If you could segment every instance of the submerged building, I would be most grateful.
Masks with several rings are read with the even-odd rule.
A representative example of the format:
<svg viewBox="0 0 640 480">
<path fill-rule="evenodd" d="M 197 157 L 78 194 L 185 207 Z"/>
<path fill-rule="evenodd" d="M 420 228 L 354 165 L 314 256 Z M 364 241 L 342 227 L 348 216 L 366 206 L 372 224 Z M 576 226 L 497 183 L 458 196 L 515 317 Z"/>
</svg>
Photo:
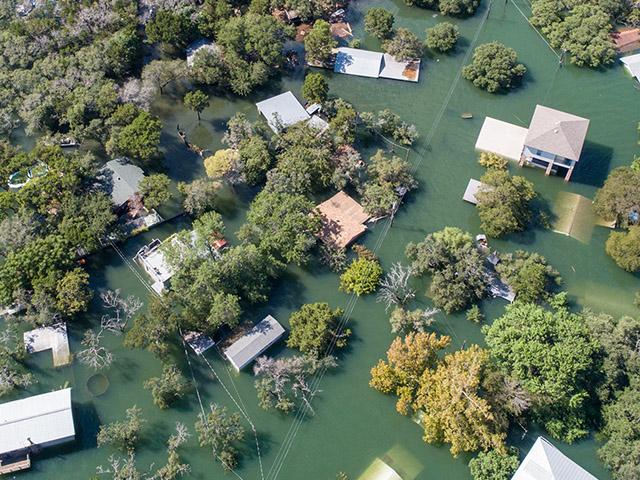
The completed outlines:
<svg viewBox="0 0 640 480">
<path fill-rule="evenodd" d="M 270 314 L 257 324 L 225 350 L 224 354 L 231 363 L 234 368 L 239 371 L 245 367 L 283 336 L 285 331 L 281 324 L 272 316 Z"/>
</svg>

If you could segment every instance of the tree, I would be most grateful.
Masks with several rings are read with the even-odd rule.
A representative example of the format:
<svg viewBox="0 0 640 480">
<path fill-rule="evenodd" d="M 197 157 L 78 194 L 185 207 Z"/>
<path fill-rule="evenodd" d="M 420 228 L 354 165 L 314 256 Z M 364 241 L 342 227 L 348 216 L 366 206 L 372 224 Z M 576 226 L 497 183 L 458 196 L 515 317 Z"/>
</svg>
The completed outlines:
<svg viewBox="0 0 640 480">
<path fill-rule="evenodd" d="M 414 410 L 414 404 L 420 385 L 421 378 L 424 372 L 435 367 L 438 361 L 438 352 L 446 347 L 450 342 L 450 338 L 446 336 L 438 337 L 435 333 L 417 332 L 410 332 L 404 338 L 396 337 L 391 344 L 387 352 L 387 361 L 381 360 L 371 370 L 371 379 L 368 385 L 382 393 L 397 395 L 396 410 L 403 415 L 410 415 Z"/>
<path fill-rule="evenodd" d="M 32 373 L 26 370 L 21 361 L 25 354 L 24 346 L 21 334 L 19 338 L 16 326 L 5 323 L 5 329 L 0 332 L 0 397 L 11 394 L 16 390 L 22 388 L 26 388 L 35 382 L 35 378 Z"/>
<path fill-rule="evenodd" d="M 634 223 L 633 218 L 639 214 L 640 210 L 640 171 L 624 166 L 626 167 L 619 167 L 611 171 L 602 188 L 598 190 L 594 198 L 593 207 L 595 212 L 606 220 L 614 222 L 618 225 L 624 227 Z"/>
<path fill-rule="evenodd" d="M 407 311 L 402 307 L 395 307 L 390 316 L 389 321 L 391 325 L 391 329 L 392 333 L 400 335 L 406 335 L 412 332 L 426 332 L 427 327 L 433 324 L 434 319 L 434 315 L 438 313 L 439 309 L 431 309 Z"/>
<path fill-rule="evenodd" d="M 518 457 L 518 450 L 514 447 L 510 447 L 507 454 L 505 455 L 493 450 L 486 452 L 480 452 L 477 456 L 470 460 L 469 465 L 470 470 L 473 480 L 510 480 L 520 464 Z"/>
<path fill-rule="evenodd" d="M 302 89 L 302 96 L 312 103 L 321 103 L 326 100 L 329 88 L 328 82 L 322 74 L 318 73 L 310 73 L 305 77 Z"/>
<path fill-rule="evenodd" d="M 237 150 L 229 149 L 221 149 L 213 153 L 215 154 L 204 159 L 204 164 L 207 175 L 211 178 L 216 179 L 220 179 L 229 175 L 236 167 L 239 156 Z"/>
<path fill-rule="evenodd" d="M 383 135 L 392 137 L 394 141 L 406 146 L 411 146 L 419 137 L 416 127 L 405 122 L 396 114 L 387 109 L 375 113 L 367 112 L 362 112 L 359 117 L 367 127 L 371 130 L 379 133 Z"/>
<path fill-rule="evenodd" d="M 183 100 L 186 107 L 196 112 L 197 114 L 198 121 L 200 121 L 201 117 L 200 115 L 203 110 L 209 106 L 209 97 L 205 93 L 200 90 L 194 90 L 186 93 Z"/>
<path fill-rule="evenodd" d="M 364 22 L 365 31 L 380 40 L 383 40 L 389 37 L 393 31 L 394 17 L 392 13 L 385 9 L 377 7 L 379 8 L 372 8 L 368 9 L 365 15 Z"/>
<path fill-rule="evenodd" d="M 152 84 L 162 94 L 164 89 L 170 84 L 186 76 L 188 71 L 185 60 L 175 59 L 177 60 L 154 60 L 144 66 L 141 75 L 142 82 Z"/>
<path fill-rule="evenodd" d="M 364 186 L 364 190 L 362 198 L 362 205 L 365 212 L 373 217 L 383 217 L 390 214 L 396 207 L 399 200 L 398 196 L 394 189 L 388 184 L 381 184 L 374 182 L 366 182 Z"/>
<path fill-rule="evenodd" d="M 340 309 L 331 310 L 327 303 L 314 303 L 304 305 L 290 316 L 289 321 L 291 329 L 287 343 L 287 347 L 299 349 L 304 355 L 310 355 L 320 358 L 326 355 L 330 346 L 340 348 L 346 346 L 347 340 L 351 333 L 350 329 L 342 330 L 341 325 L 344 311 Z"/>
<path fill-rule="evenodd" d="M 506 453 L 505 443 L 506 435 L 493 406 L 484 396 L 483 382 L 489 368 L 489 353 L 474 344 L 466 350 L 460 350 L 446 356 L 436 368 L 425 370 L 420 379 L 420 386 L 414 407 L 422 412 L 421 423 L 424 428 L 424 440 L 428 443 L 439 443 L 446 442 L 451 444 L 450 451 L 454 457 L 463 452 L 485 451 L 493 449 L 502 454 Z"/>
<path fill-rule="evenodd" d="M 632 272 L 640 271 L 640 225 L 630 227 L 629 232 L 612 232 L 607 240 L 605 247 L 606 253 L 615 261 L 618 266 L 627 271 Z"/>
<path fill-rule="evenodd" d="M 591 337 L 582 315 L 571 313 L 563 304 L 563 296 L 552 301 L 553 309 L 549 310 L 537 305 L 517 302 L 507 307 L 505 314 L 483 329 L 492 356 L 500 370 L 507 376 L 519 382 L 531 395 L 534 400 L 532 411 L 534 419 L 544 425 L 551 435 L 564 441 L 571 442 L 588 434 L 589 419 L 592 402 L 593 377 L 597 369 L 599 346 Z"/>
<path fill-rule="evenodd" d="M 260 406 L 265 409 L 275 408 L 288 414 L 295 408 L 297 398 L 312 412 L 311 401 L 318 392 L 309 383 L 309 379 L 319 371 L 337 367 L 336 359 L 331 356 L 320 358 L 308 356 L 297 356 L 275 359 L 263 356 L 257 359 L 254 365 L 254 373 L 257 379 L 255 385 Z"/>
<path fill-rule="evenodd" d="M 163 368 L 161 377 L 152 377 L 144 382 L 144 388 L 151 391 L 154 404 L 161 409 L 166 409 L 173 403 L 185 396 L 191 388 L 191 383 L 187 381 L 178 368 L 172 364 L 166 364 Z"/>
<path fill-rule="evenodd" d="M 273 163 L 273 158 L 266 141 L 261 137 L 256 135 L 241 141 L 238 148 L 242 174 L 246 182 L 250 185 L 257 185 L 265 180 L 267 174 Z"/>
<path fill-rule="evenodd" d="M 437 307 L 448 313 L 465 308 L 469 304 L 484 297 L 487 288 L 486 277 L 483 258 L 473 244 L 471 236 L 467 233 L 455 227 L 447 227 L 443 230 L 428 235 L 423 242 L 417 244 L 411 243 L 407 245 L 406 252 L 407 257 L 412 261 L 411 268 L 415 275 L 419 276 L 429 273 L 432 277 L 429 293 Z"/>
<path fill-rule="evenodd" d="M 97 333 L 90 329 L 85 331 L 81 345 L 86 348 L 80 351 L 79 351 L 77 355 L 80 362 L 95 370 L 99 370 L 107 368 L 113 363 L 113 354 L 101 344 L 104 332 L 102 329 Z"/>
<path fill-rule="evenodd" d="M 205 417 L 201 412 L 198 416 L 195 428 L 198 433 L 198 438 L 200 446 L 210 448 L 215 459 L 220 462 L 224 470 L 229 471 L 235 469 L 238 463 L 238 451 L 235 444 L 243 440 L 245 435 L 245 431 L 241 424 L 241 417 L 239 413 L 228 414 L 226 408 L 214 403 L 210 405 L 210 410 Z"/>
<path fill-rule="evenodd" d="M 156 208 L 165 203 L 171 198 L 171 192 L 168 190 L 171 182 L 170 178 L 164 174 L 151 174 L 153 175 L 146 176 L 141 180 L 139 185 L 140 193 L 147 208 L 152 209 Z"/>
<path fill-rule="evenodd" d="M 80 268 L 76 268 L 64 274 L 62 278 L 57 284 L 56 307 L 63 314 L 69 316 L 86 311 L 88 309 L 89 303 L 92 297 L 92 292 L 89 286 L 89 275 Z"/>
<path fill-rule="evenodd" d="M 114 78 L 118 79 L 123 78 L 135 71 L 141 58 L 141 50 L 142 44 L 140 36 L 136 33 L 135 29 L 128 27 L 120 30 L 111 36 L 106 46 L 105 54 L 109 72 Z"/>
<path fill-rule="evenodd" d="M 439 9 L 441 14 L 445 15 L 456 16 L 473 15 L 481 2 L 478 0 L 439 0 Z"/>
<path fill-rule="evenodd" d="M 111 155 L 129 157 L 142 162 L 146 162 L 159 155 L 159 151 L 158 147 L 162 128 L 162 124 L 159 120 L 143 110 L 131 123 L 121 128 L 114 128 L 106 145 L 107 150 Z"/>
<path fill-rule="evenodd" d="M 61 213 L 61 218 L 57 226 L 58 232 L 67 242 L 88 254 L 98 250 L 102 246 L 101 242 L 104 238 L 116 220 L 111 200 L 104 192 L 87 192 L 83 190 L 71 195 L 68 191 L 63 197 L 60 205 Z"/>
<path fill-rule="evenodd" d="M 129 348 L 144 348 L 161 358 L 166 358 L 169 352 L 171 343 L 175 338 L 178 330 L 179 317 L 172 309 L 170 303 L 164 297 L 160 298 L 154 295 L 150 298 L 147 311 L 135 318 L 133 325 L 127 332 L 124 341 L 124 345 Z"/>
<path fill-rule="evenodd" d="M 199 178 L 189 183 L 180 182 L 177 189 L 184 195 L 183 206 L 186 212 L 193 216 L 198 216 L 208 211 L 212 210 L 217 206 L 218 200 L 218 193 L 222 186 L 221 182 L 206 178 Z"/>
<path fill-rule="evenodd" d="M 517 63 L 517 55 L 516 51 L 498 42 L 491 42 L 479 46 L 474 50 L 472 63 L 464 67 L 462 71 L 463 77 L 473 83 L 477 87 L 486 90 L 490 93 L 495 93 L 499 91 L 509 90 L 517 85 L 526 72 L 526 68 L 523 64 Z"/>
<path fill-rule="evenodd" d="M 357 112 L 349 105 L 342 104 L 337 109 L 336 113 L 330 120 L 329 124 L 330 130 L 335 137 L 335 142 L 338 144 L 352 144 L 355 140 L 357 121 Z"/>
<path fill-rule="evenodd" d="M 482 151 L 479 156 L 478 163 L 483 167 L 487 169 L 494 169 L 505 170 L 508 164 L 508 160 L 500 155 L 490 152 Z"/>
<path fill-rule="evenodd" d="M 614 402 L 605 406 L 603 410 L 604 424 L 602 435 L 606 438 L 606 442 L 598 451 L 599 457 L 612 472 L 615 480 L 639 479 L 640 471 L 637 465 L 640 465 L 640 426 L 637 421 L 640 415 L 640 390 L 630 387 L 621 392 Z"/>
<path fill-rule="evenodd" d="M 193 24 L 186 11 L 178 12 L 174 12 L 170 10 L 160 9 L 150 21 L 145 25 L 145 30 L 148 41 L 153 43 L 160 42 L 170 45 L 178 49 L 183 49 L 193 38 L 195 34 Z"/>
<path fill-rule="evenodd" d="M 496 270 L 505 281 L 515 292 L 519 301 L 530 303 L 551 300 L 554 288 L 562 283 L 562 279 L 558 271 L 548 264 L 544 257 L 536 253 L 519 250 L 512 254 L 505 254 L 501 256 L 500 261 L 496 266 Z"/>
<path fill-rule="evenodd" d="M 437 24 L 433 27 L 426 30 L 426 46 L 431 49 L 441 52 L 447 52 L 453 49 L 459 37 L 459 30 L 457 26 L 449 22 L 442 22 Z"/>
<path fill-rule="evenodd" d="M 329 23 L 320 19 L 315 22 L 313 27 L 305 37 L 304 42 L 307 62 L 311 64 L 318 64 L 323 65 L 329 62 L 332 54 L 332 50 L 337 44 L 331 34 Z"/>
<path fill-rule="evenodd" d="M 255 131 L 251 123 L 242 112 L 238 112 L 232 116 L 227 123 L 227 129 L 222 138 L 222 143 L 233 149 L 238 149 L 243 141 L 254 137 Z"/>
<path fill-rule="evenodd" d="M 385 303 L 387 311 L 393 305 L 402 307 L 415 298 L 415 290 L 408 284 L 412 273 L 410 268 L 404 266 L 400 263 L 394 263 L 389 271 L 382 280 L 380 284 L 380 289 L 377 295 L 377 301 Z"/>
<path fill-rule="evenodd" d="M 140 430 L 146 421 L 141 417 L 142 410 L 134 405 L 134 406 L 126 410 L 126 420 L 113 422 L 106 425 L 101 425 L 97 437 L 97 443 L 98 447 L 109 445 L 123 452 L 130 452 L 134 451 L 139 439 Z"/>
<path fill-rule="evenodd" d="M 525 230 L 531 218 L 530 202 L 537 196 L 532 183 L 520 176 L 510 176 L 505 170 L 489 169 L 481 178 L 482 185 L 476 194 L 478 211 L 481 221 L 481 228 L 489 237 L 499 237 L 509 233 Z"/>
<path fill-rule="evenodd" d="M 340 290 L 360 296 L 372 293 L 378 288 L 383 271 L 377 258 L 370 258 L 359 254 L 340 277 Z"/>
<path fill-rule="evenodd" d="M 423 54 L 423 43 L 414 33 L 407 29 L 403 28 L 399 28 L 391 39 L 385 41 L 382 45 L 384 51 L 388 54 L 393 56 L 399 61 L 410 61 L 421 58 Z"/>
</svg>

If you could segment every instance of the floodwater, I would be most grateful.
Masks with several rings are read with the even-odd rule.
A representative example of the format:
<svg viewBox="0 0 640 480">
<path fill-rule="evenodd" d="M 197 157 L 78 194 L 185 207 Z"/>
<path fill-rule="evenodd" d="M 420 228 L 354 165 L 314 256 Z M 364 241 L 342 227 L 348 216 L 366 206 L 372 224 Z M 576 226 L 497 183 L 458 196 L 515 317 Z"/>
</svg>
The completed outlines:
<svg viewBox="0 0 640 480">
<path fill-rule="evenodd" d="M 417 126 L 422 138 L 410 155 L 422 187 L 411 194 L 388 231 L 381 222 L 364 237 L 364 243 L 372 248 L 379 244 L 378 253 L 385 268 L 404 259 L 404 246 L 450 224 L 479 234 L 479 221 L 475 208 L 461 200 L 468 179 L 482 174 L 473 148 L 485 115 L 526 126 L 537 102 L 592 119 L 584 155 L 569 184 L 538 169 L 511 169 L 533 181 L 544 203 L 551 211 L 560 192 L 574 192 L 590 198 L 612 168 L 630 163 L 637 148 L 637 128 L 640 94 L 619 66 L 600 72 L 559 65 L 558 59 L 518 10 L 528 13 L 528 3 L 497 0 L 489 11 L 486 1 L 473 18 L 456 21 L 463 37 L 455 55 L 425 58 L 418 84 L 335 75 L 325 72 L 330 81 L 331 94 L 345 98 L 361 111 L 389 108 Z M 467 454 L 452 459 L 447 447 L 425 445 L 418 425 L 394 412 L 394 398 L 377 393 L 368 387 L 369 369 L 383 356 L 392 338 L 384 308 L 371 297 L 359 299 L 351 311 L 349 325 L 354 332 L 349 347 L 339 354 L 340 367 L 321 378 L 320 394 L 314 401 L 314 414 L 288 416 L 258 408 L 251 372 L 231 373 L 215 351 L 205 355 L 223 384 L 201 358 L 190 357 L 203 403 L 217 402 L 236 412 L 240 406 L 255 427 L 260 448 L 258 452 L 246 418 L 247 435 L 237 476 L 229 472 L 225 478 L 284 480 L 331 479 L 341 470 L 356 480 L 379 458 L 395 468 L 403 479 L 469 479 Z M 141 469 L 165 461 L 164 443 L 176 421 L 184 422 L 194 434 L 193 425 L 200 407 L 195 393 L 165 412 L 157 409 L 142 386 L 144 379 L 160 374 L 162 364 L 149 353 L 122 348 L 121 337 L 106 338 L 117 360 L 106 373 L 111 385 L 103 396 L 92 398 L 85 384 L 93 372 L 76 363 L 54 371 L 48 353 L 37 354 L 30 361 L 40 381 L 28 394 L 39 393 L 68 384 L 74 387 L 75 416 L 80 439 L 74 444 L 37 455 L 30 471 L 19 475 L 30 480 L 58 478 L 87 479 L 114 451 L 94 448 L 97 425 L 123 418 L 125 408 L 137 404 L 147 419 L 137 457 Z M 579 308 L 585 306 L 619 315 L 636 314 L 631 299 L 640 286 L 638 277 L 621 271 L 603 252 L 608 230 L 596 226 L 584 242 L 546 230 L 537 229 L 499 241 L 491 241 L 491 247 L 504 251 L 524 249 L 541 252 L 562 274 L 571 301 Z M 176 136 L 176 124 L 187 130 L 190 141 L 212 150 L 218 149 L 227 119 L 237 110 L 256 118 L 255 101 L 289 89 L 299 96 L 302 72 L 280 79 L 249 99 L 215 97 L 198 124 L 195 114 L 184 109 L 179 95 L 161 97 L 154 109 L 166 124 L 162 142 L 168 172 L 175 181 L 188 181 L 203 175 L 202 160 L 187 151 Z M 288 314 L 305 302 L 326 301 L 333 307 L 347 308 L 350 298 L 338 291 L 338 277 L 314 265 L 306 269 L 292 268 L 274 289 L 270 302 L 244 314 L 252 321 L 270 313 L 287 326 Z M 498 40 L 516 49 L 528 69 L 524 86 L 504 96 L 482 93 L 459 76 L 474 44 Z M 364 40 L 363 48 L 378 48 L 377 41 L 363 34 L 362 11 L 379 4 L 395 13 L 397 26 L 408 27 L 422 37 L 426 28 L 440 21 L 432 12 L 404 6 L 402 0 L 352 2 L 352 23 L 356 36 Z M 99 289 L 111 288 L 146 299 L 147 292 L 122 258 L 110 250 L 89 259 L 93 286 Z M 452 348 L 483 342 L 480 329 L 460 315 L 439 316 L 434 327 L 437 332 L 452 336 Z M 197 446 L 195 434 L 180 453 L 192 467 L 191 479 L 223 478 L 223 473 L 208 451 Z M 554 444 L 602 480 L 610 477 L 596 458 L 597 441 L 590 439 L 572 445 Z M 230 192 L 223 208 L 229 232 L 235 232 L 242 222 L 252 191 Z M 129 261 L 140 246 L 154 238 L 164 238 L 188 223 L 178 218 L 120 246 Z M 81 331 L 98 322 L 101 314 L 97 301 L 93 313 L 70 327 L 72 351 L 78 352 Z M 533 425 L 528 432 L 513 430 L 509 440 L 525 453 L 540 432 Z M 501 314 L 505 304 L 502 300 L 485 301 L 481 306 L 489 322 Z M 419 293 L 415 307 L 429 306 L 424 283 L 416 283 Z M 286 354 L 285 346 L 272 347 L 270 354 Z M 461 112 L 473 112 L 473 120 L 460 119 Z M 189 376 L 183 354 L 175 355 Z M 162 213 L 174 214 L 175 206 Z"/>
</svg>

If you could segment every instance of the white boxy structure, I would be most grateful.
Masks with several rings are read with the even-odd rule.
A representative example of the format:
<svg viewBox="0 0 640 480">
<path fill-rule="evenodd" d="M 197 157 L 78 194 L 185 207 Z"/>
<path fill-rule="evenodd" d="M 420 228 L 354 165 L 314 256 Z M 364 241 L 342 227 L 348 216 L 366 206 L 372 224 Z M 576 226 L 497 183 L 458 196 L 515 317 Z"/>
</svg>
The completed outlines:
<svg viewBox="0 0 640 480">
<path fill-rule="evenodd" d="M 273 316 L 269 315 L 257 324 L 244 335 L 225 350 L 224 354 L 238 372 L 249 364 L 284 335 L 285 331 L 281 324 Z"/>
<path fill-rule="evenodd" d="M 71 400 L 71 389 L 67 388 L 6 403 L 0 404 L 0 473 L 6 473 L 30 467 L 29 453 L 35 451 L 75 440 L 75 431 Z M 23 458 L 16 462 L 6 461 L 20 456 Z"/>
<path fill-rule="evenodd" d="M 597 480 L 597 478 L 589 473 L 562 453 L 556 447 L 543 437 L 538 438 L 513 476 L 511 480 Z"/>
<path fill-rule="evenodd" d="M 276 133 L 299 122 L 309 120 L 310 116 L 291 91 L 288 91 L 257 103 L 256 104 L 257 109 L 265 118 L 270 128 Z"/>
<path fill-rule="evenodd" d="M 340 47 L 335 50 L 336 54 L 334 66 L 334 72 L 351 75 L 360 76 L 371 78 L 383 78 L 415 82 L 419 80 L 420 60 L 399 61 L 389 54 L 378 52 L 346 47 Z"/>
<path fill-rule="evenodd" d="M 640 54 L 636 54 L 619 58 L 624 67 L 627 72 L 632 76 L 640 83 Z"/>
</svg>

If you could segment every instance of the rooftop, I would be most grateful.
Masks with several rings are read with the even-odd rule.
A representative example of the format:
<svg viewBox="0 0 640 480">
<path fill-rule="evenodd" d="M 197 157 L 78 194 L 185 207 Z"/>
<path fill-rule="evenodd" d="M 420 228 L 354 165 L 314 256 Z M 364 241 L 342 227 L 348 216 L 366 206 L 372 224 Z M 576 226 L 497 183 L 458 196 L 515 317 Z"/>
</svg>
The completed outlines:
<svg viewBox="0 0 640 480">
<path fill-rule="evenodd" d="M 383 53 L 345 47 L 339 47 L 337 51 L 334 68 L 334 72 L 373 78 L 378 78 L 380 73 L 383 56 Z"/>
<path fill-rule="evenodd" d="M 107 192 L 110 196 L 113 204 L 118 207 L 124 204 L 138 192 L 140 182 L 144 177 L 144 173 L 142 169 L 132 164 L 126 158 L 120 158 L 109 161 L 102 170 L 102 175 L 101 179 L 104 181 Z"/>
<path fill-rule="evenodd" d="M 628 73 L 635 77 L 640 82 L 640 54 L 634 54 L 636 55 L 631 55 L 620 58 L 620 60 L 623 64 Z"/>
<path fill-rule="evenodd" d="M 273 316 L 269 315 L 256 325 L 224 351 L 224 355 L 228 358 L 236 370 L 240 370 L 250 363 L 263 352 L 283 336 L 285 330 Z"/>
<path fill-rule="evenodd" d="M 579 161 L 590 120 L 540 105 L 537 105 L 532 118 L 524 144 L 531 147 L 572 160 Z"/>
<path fill-rule="evenodd" d="M 512 160 L 519 161 L 522 154 L 525 139 L 528 133 L 528 129 L 516 125 L 489 117 L 486 117 L 484 121 L 475 146 L 476 150 L 491 152 Z"/>
<path fill-rule="evenodd" d="M 288 127 L 302 121 L 308 120 L 310 116 L 291 91 L 288 91 L 257 103 L 256 106 L 259 112 L 266 118 L 267 122 L 272 130 L 277 133 L 280 129 Z"/>
<path fill-rule="evenodd" d="M 512 480 L 598 480 L 596 478 L 566 456 L 547 440 L 543 437 L 539 437 L 534 444 L 512 478 Z"/>
<path fill-rule="evenodd" d="M 68 340 L 66 323 L 60 323 L 55 325 L 43 327 L 26 332 L 23 335 L 25 347 L 28 353 L 32 353 L 39 352 L 51 349 L 53 357 L 53 367 L 63 366 L 71 363 L 71 357 Z"/>
<path fill-rule="evenodd" d="M 13 452 L 36 445 L 47 446 L 73 439 L 75 435 L 73 416 L 71 402 L 71 389 L 67 388 L 6 403 L 0 404 L 0 455 Z"/>
<path fill-rule="evenodd" d="M 469 181 L 463 196 L 463 200 L 476 205 L 478 202 L 476 195 L 483 184 L 477 180 L 472 178 Z"/>
<path fill-rule="evenodd" d="M 370 217 L 364 211 L 361 205 L 342 190 L 332 197 L 318 205 L 316 208 L 321 217 L 322 223 L 322 229 L 319 236 L 323 242 L 334 245 L 339 248 L 344 248 L 367 230 L 364 224 Z"/>
</svg>

